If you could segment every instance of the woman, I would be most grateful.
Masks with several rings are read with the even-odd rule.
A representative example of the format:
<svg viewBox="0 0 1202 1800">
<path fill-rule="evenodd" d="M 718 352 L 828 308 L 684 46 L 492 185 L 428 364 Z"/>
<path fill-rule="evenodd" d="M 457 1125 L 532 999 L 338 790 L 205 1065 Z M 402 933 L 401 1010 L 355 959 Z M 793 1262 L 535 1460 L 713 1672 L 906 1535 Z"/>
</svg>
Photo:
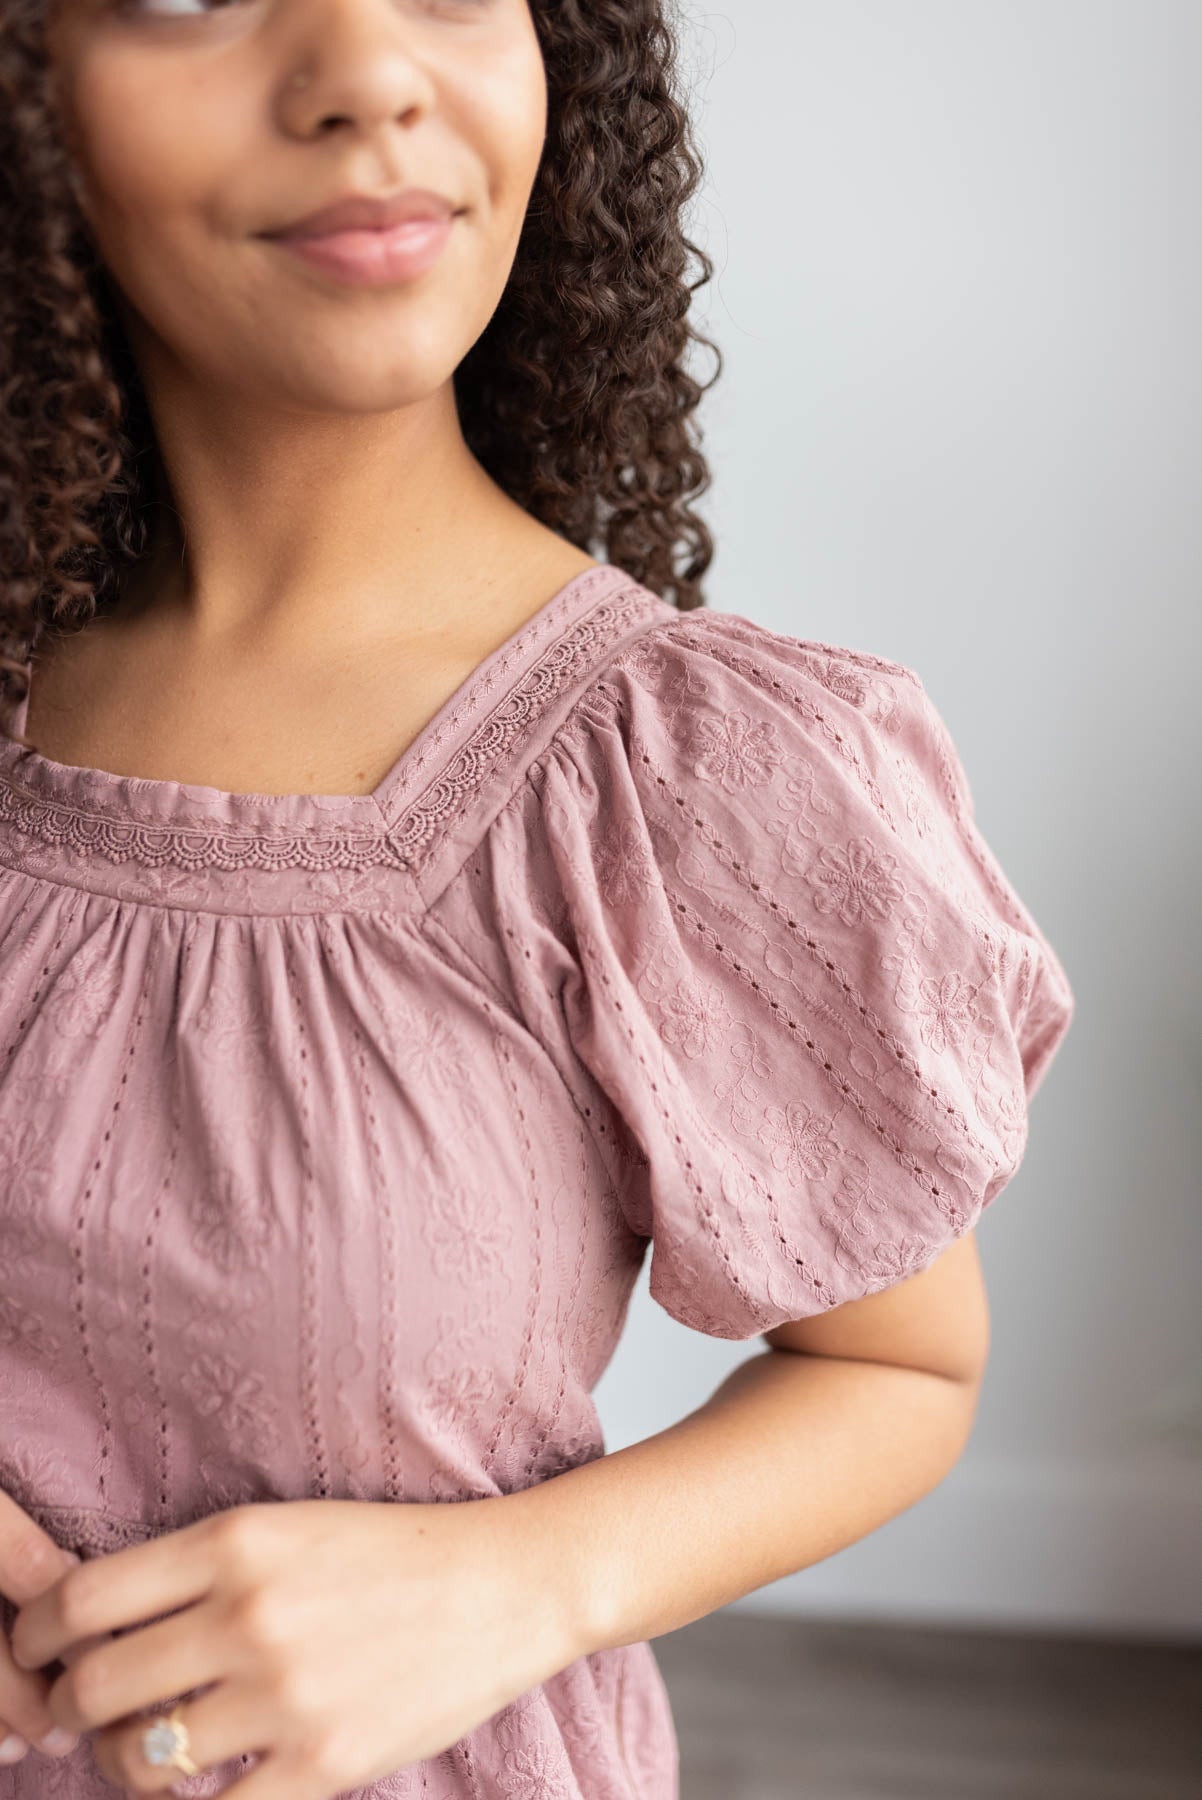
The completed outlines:
<svg viewBox="0 0 1202 1800">
<path fill-rule="evenodd" d="M 0 1280 L 0 1716 L 9 1732 L 0 1796 L 237 1791 L 242 1800 L 411 1795 L 443 1800 L 675 1800 L 677 1744 L 650 1639 L 858 1539 L 939 1483 L 967 1441 L 985 1361 L 987 1310 L 971 1228 L 1022 1160 L 1029 1104 L 1073 1013 L 1065 971 L 979 835 L 957 753 L 914 671 L 869 653 L 780 635 L 702 602 L 710 538 L 687 504 L 708 477 L 691 437 L 684 206 L 698 172 L 672 86 L 673 39 L 655 0 L 61 0 L 4 0 L 3 607 L 11 710 L 0 752 Z M 649 1241 L 652 1295 L 680 1321 L 717 1337 L 767 1339 L 702 1408 L 648 1442 L 606 1456 L 590 1393 L 612 1354 Z"/>
</svg>

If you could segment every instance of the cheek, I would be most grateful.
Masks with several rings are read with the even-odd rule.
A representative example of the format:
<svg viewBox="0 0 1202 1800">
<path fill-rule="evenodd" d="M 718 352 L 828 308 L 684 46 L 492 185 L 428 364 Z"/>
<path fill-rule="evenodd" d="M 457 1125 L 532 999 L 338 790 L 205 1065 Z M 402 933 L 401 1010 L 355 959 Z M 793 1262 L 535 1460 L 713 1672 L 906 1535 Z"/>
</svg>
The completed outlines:
<svg viewBox="0 0 1202 1800">
<path fill-rule="evenodd" d="M 81 169 L 85 215 L 103 256 L 120 280 L 137 286 L 137 272 L 162 261 L 164 254 L 188 260 L 188 225 L 204 219 L 208 196 L 229 188 L 236 178 L 237 158 L 231 151 L 231 129 L 219 130 L 202 90 L 185 80 L 165 80 L 145 67 L 145 60 L 109 54 L 82 64 L 76 73 L 70 97 L 75 153 Z"/>
<path fill-rule="evenodd" d="M 488 176 L 488 200 L 507 238 L 519 230 L 544 146 L 547 118 L 547 96 L 544 69 L 536 41 L 532 35 L 499 51 L 477 75 L 477 79 L 460 87 L 456 125 L 466 142 L 473 146 Z"/>
</svg>

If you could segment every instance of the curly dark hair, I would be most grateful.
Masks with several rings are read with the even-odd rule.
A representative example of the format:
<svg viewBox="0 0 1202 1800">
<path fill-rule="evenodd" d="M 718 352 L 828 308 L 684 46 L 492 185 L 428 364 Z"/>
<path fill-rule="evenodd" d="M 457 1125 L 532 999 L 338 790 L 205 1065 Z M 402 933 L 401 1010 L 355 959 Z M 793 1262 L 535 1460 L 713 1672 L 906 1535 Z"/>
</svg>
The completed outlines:
<svg viewBox="0 0 1202 1800">
<path fill-rule="evenodd" d="M 711 258 L 685 235 L 681 214 L 703 172 L 687 112 L 673 92 L 677 46 L 669 0 L 529 0 L 549 89 L 547 136 L 510 278 L 496 311 L 453 375 L 465 442 L 493 479 L 530 514 L 582 549 L 618 565 L 683 611 L 705 605 L 698 583 L 713 557 L 712 534 L 688 502 L 710 486 L 709 465 L 690 432 L 690 415 L 723 370 L 721 350 L 687 321 L 691 292 L 714 274 Z M 0 0 L 0 458 L 0 705 L 7 737 L 30 745 L 12 726 L 27 685 L 23 664 L 44 632 L 80 629 L 115 601 L 123 569 L 149 546 L 148 504 L 163 494 L 161 465 L 145 394 L 115 306 L 111 281 L 84 227 L 74 167 L 54 99 L 46 35 L 50 0 Z M 710 381 L 700 384 L 683 366 L 691 342 L 715 351 Z M 678 545 L 691 555 L 682 573 L 673 570 Z M 700 275 L 689 281 L 689 254 L 698 258 Z"/>
</svg>

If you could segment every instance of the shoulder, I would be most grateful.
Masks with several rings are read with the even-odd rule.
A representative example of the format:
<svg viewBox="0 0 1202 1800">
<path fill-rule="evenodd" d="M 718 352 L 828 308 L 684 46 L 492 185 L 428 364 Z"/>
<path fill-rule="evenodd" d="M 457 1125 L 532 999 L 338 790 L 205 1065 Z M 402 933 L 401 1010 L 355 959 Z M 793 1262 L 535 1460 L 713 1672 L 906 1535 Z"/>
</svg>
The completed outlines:
<svg viewBox="0 0 1202 1800">
<path fill-rule="evenodd" d="M 690 666 L 701 676 L 708 662 L 714 674 L 723 667 L 762 687 L 767 692 L 788 693 L 790 682 L 827 690 L 851 704 L 864 706 L 875 692 L 889 692 L 896 682 L 922 688 L 920 677 L 914 669 L 866 649 L 828 643 L 778 631 L 741 613 L 702 607 L 680 612 L 662 606 L 597 675 L 602 682 L 626 671 L 654 688 Z"/>
<path fill-rule="evenodd" d="M 635 633 L 598 672 L 583 693 L 623 698 L 631 711 L 649 719 L 657 711 L 671 718 L 743 711 L 765 738 L 802 720 L 824 736 L 825 721 L 862 720 L 887 738 L 899 736 L 909 715 L 928 717 L 929 699 L 917 670 L 871 651 L 784 634 L 741 614 L 700 608 L 681 613 L 660 613 Z"/>
<path fill-rule="evenodd" d="M 871 652 L 779 634 L 740 615 L 700 610 L 639 625 L 594 674 L 533 764 L 520 803 L 499 814 L 485 873 L 519 1012 L 566 1074 L 582 1066 L 591 1084 L 588 1111 L 633 1148 L 622 1202 L 635 1229 L 656 1239 L 650 1291 L 677 1318 L 715 1335 L 740 1337 L 865 1296 L 920 1271 L 973 1224 L 1018 1169 L 1026 1144 L 1028 1106 L 1070 1024 L 1074 999 L 1058 957 L 976 826 L 966 779 L 951 737 L 914 669 Z"/>
<path fill-rule="evenodd" d="M 831 820 L 838 809 L 861 812 L 889 834 L 900 828 L 929 839 L 943 816 L 972 816 L 972 791 L 952 738 L 916 669 L 870 650 L 782 633 L 738 613 L 700 608 L 675 615 L 666 611 L 636 631 L 586 685 L 563 726 L 567 753 L 607 764 L 626 763 L 625 778 L 660 803 L 674 798 L 678 820 L 721 815 L 741 833 L 790 811 L 818 821 Z"/>
</svg>

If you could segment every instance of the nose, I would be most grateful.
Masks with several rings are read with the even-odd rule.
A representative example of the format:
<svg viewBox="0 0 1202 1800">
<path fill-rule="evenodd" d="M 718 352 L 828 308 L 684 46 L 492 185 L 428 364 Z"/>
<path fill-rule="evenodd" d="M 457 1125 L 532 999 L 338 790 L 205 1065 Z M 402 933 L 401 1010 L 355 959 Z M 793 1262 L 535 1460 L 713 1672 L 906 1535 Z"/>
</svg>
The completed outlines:
<svg viewBox="0 0 1202 1800">
<path fill-rule="evenodd" d="M 281 56 L 278 101 L 279 120 L 288 134 L 307 138 L 338 128 L 348 133 L 372 134 L 391 124 L 408 124 L 432 110 L 436 93 L 435 82 L 417 30 L 403 17 L 393 0 L 303 0 L 288 19 L 288 37 Z"/>
</svg>

